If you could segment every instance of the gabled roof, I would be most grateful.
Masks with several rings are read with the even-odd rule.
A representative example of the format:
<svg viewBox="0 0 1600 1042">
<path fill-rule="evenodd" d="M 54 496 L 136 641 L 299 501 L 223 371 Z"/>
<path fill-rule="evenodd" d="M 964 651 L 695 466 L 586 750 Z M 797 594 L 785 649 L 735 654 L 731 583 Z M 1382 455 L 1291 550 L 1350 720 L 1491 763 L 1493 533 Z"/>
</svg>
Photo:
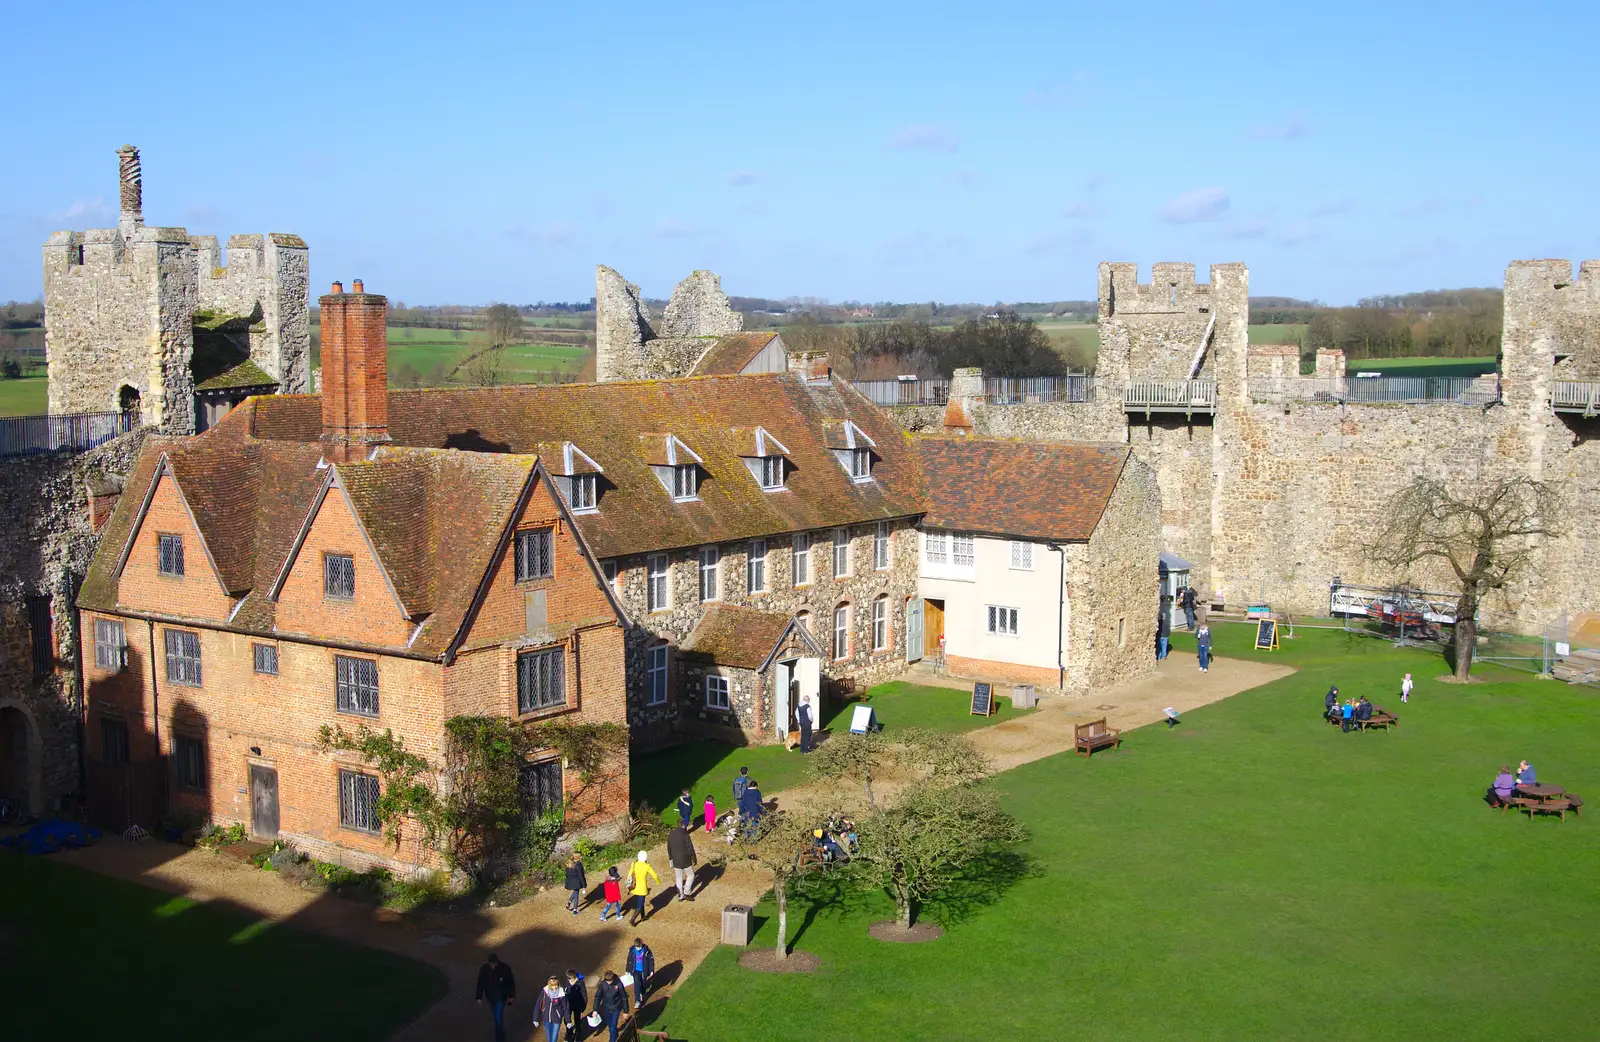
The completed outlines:
<svg viewBox="0 0 1600 1042">
<path fill-rule="evenodd" d="M 789 373 L 587 384 L 507 386 L 476 389 L 390 390 L 389 433 L 395 445 L 471 449 L 491 453 L 529 452 L 542 444 L 571 441 L 605 471 L 597 511 L 577 516 L 576 524 L 597 557 L 607 558 L 918 515 L 922 511 L 920 478 L 904 432 L 859 394 L 835 381 L 810 385 Z M 321 431 L 320 402 L 316 396 L 278 396 L 251 400 L 247 405 L 252 432 L 264 439 L 315 442 Z M 790 451 L 785 496 L 764 494 L 743 459 L 752 419 Z M 649 467 L 664 464 L 669 432 L 699 458 L 703 474 L 695 501 L 674 502 Z M 839 437 L 872 442 L 878 457 L 872 482 L 854 484 L 827 447 L 825 431 L 831 427 Z"/>
<path fill-rule="evenodd" d="M 692 375 L 698 376 L 713 375 L 738 375 L 778 336 L 775 331 L 750 331 L 727 334 L 718 339 L 695 364 Z"/>
<path fill-rule="evenodd" d="M 791 629 L 797 630 L 814 655 L 822 656 L 823 652 L 809 632 L 793 615 L 719 603 L 708 609 L 696 627 L 680 647 L 682 654 L 702 656 L 720 665 L 759 670 L 765 669 Z"/>
<path fill-rule="evenodd" d="M 732 432 L 742 446 L 738 451 L 739 456 L 747 458 L 757 458 L 789 455 L 789 449 L 761 426 L 750 428 L 734 428 Z"/>
<path fill-rule="evenodd" d="M 1097 525 L 1122 474 L 1130 451 L 1126 446 L 941 436 L 918 436 L 911 442 L 926 482 L 924 526 L 1040 540 L 1087 541 Z"/>
</svg>

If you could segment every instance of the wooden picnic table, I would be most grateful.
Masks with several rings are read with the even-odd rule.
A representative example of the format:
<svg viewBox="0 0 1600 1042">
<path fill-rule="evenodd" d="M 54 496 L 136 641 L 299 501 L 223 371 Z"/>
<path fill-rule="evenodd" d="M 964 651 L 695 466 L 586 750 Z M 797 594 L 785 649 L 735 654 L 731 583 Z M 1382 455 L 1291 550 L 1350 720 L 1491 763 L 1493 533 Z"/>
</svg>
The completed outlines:
<svg viewBox="0 0 1600 1042">
<path fill-rule="evenodd" d="M 1566 791 L 1561 787 L 1553 785 L 1541 784 L 1526 785 L 1518 784 L 1515 789 L 1518 794 L 1540 800 L 1556 799 L 1566 796 Z"/>
</svg>

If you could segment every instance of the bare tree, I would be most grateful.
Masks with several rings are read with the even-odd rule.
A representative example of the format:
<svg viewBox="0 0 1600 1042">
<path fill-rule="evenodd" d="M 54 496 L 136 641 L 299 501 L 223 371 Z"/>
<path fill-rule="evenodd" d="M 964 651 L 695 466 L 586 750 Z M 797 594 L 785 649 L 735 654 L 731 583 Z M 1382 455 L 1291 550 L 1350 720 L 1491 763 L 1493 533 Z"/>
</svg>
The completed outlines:
<svg viewBox="0 0 1600 1042">
<path fill-rule="evenodd" d="M 522 318 L 516 308 L 507 304 L 497 303 L 489 306 L 484 312 L 485 328 L 491 346 L 500 347 L 520 339 L 523 331 Z"/>
<path fill-rule="evenodd" d="M 820 859 L 810 856 L 815 849 L 811 826 L 790 812 L 776 811 L 762 815 L 754 834 L 744 837 L 741 847 L 748 857 L 758 861 L 773 874 L 773 893 L 778 913 L 776 956 L 780 959 L 788 958 L 787 935 L 787 901 L 791 887 L 805 875 L 826 870 Z"/>
<path fill-rule="evenodd" d="M 991 770 L 991 765 L 966 735 L 941 733 L 921 728 L 908 728 L 891 739 L 879 731 L 833 735 L 815 750 L 810 763 L 813 778 L 821 780 L 845 780 L 861 783 L 869 810 L 877 807 L 872 785 L 874 779 L 894 770 L 906 771 L 945 784 L 980 780 Z"/>
<path fill-rule="evenodd" d="M 1387 524 L 1366 548 L 1367 555 L 1385 566 L 1401 569 L 1432 560 L 1444 561 L 1454 572 L 1461 586 L 1454 629 L 1455 677 L 1463 681 L 1468 678 L 1477 635 L 1476 614 L 1485 595 L 1509 585 L 1531 563 L 1536 538 L 1556 533 L 1560 500 L 1556 485 L 1521 476 L 1479 483 L 1471 493 L 1457 497 L 1442 481 L 1417 477 L 1386 510 Z"/>
</svg>

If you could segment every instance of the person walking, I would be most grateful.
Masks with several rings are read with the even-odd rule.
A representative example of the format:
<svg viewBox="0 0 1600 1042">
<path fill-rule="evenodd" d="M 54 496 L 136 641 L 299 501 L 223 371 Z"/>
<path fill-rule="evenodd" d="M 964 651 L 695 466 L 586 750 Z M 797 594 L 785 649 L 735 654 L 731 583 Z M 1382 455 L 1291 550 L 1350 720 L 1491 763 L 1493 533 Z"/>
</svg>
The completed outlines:
<svg viewBox="0 0 1600 1042">
<path fill-rule="evenodd" d="M 750 783 L 747 766 L 741 766 L 733 784 L 734 809 L 736 816 L 736 826 L 729 831 L 729 842 L 731 843 L 736 835 L 743 833 L 745 826 L 744 803 L 744 795 Z"/>
<path fill-rule="evenodd" d="M 802 754 L 809 753 L 812 748 L 813 719 L 811 706 L 808 700 L 802 700 L 799 704 L 797 711 L 797 717 L 800 733 L 800 750 Z"/>
<path fill-rule="evenodd" d="M 1199 669 L 1202 673 L 1208 672 L 1211 653 L 1212 635 L 1208 624 L 1202 622 L 1196 631 L 1197 647 L 1197 654 Z"/>
<path fill-rule="evenodd" d="M 622 881 L 617 868 L 613 866 L 608 869 L 607 874 L 602 883 L 602 893 L 605 903 L 600 918 L 600 922 L 606 922 L 609 914 L 614 921 L 620 921 L 622 917 Z"/>
<path fill-rule="evenodd" d="M 648 851 L 640 850 L 637 855 L 636 860 L 630 867 L 627 880 L 631 897 L 637 899 L 637 910 L 632 920 L 632 925 L 637 925 L 648 918 L 648 898 L 652 881 L 660 883 L 659 876 L 648 861 Z"/>
<path fill-rule="evenodd" d="M 1163 661 L 1167 657 L 1169 648 L 1170 621 L 1169 612 L 1164 604 L 1158 618 L 1157 647 L 1157 661 Z"/>
<path fill-rule="evenodd" d="M 1404 675 L 1401 686 L 1401 701 L 1403 704 L 1408 702 L 1409 695 L 1414 687 L 1411 672 Z"/>
<path fill-rule="evenodd" d="M 565 871 L 564 887 L 569 893 L 567 907 L 573 916 L 579 915 L 581 906 L 582 897 L 587 888 L 587 882 L 582 859 L 577 853 L 573 853 Z"/>
<path fill-rule="evenodd" d="M 717 819 L 717 813 L 713 796 L 708 793 L 704 800 L 704 830 L 709 835 L 715 831 Z"/>
<path fill-rule="evenodd" d="M 655 962 L 653 952 L 641 938 L 636 937 L 627 954 L 628 972 L 633 976 L 634 986 L 634 997 L 636 1010 L 645 1003 L 649 982 L 655 971 Z"/>
<path fill-rule="evenodd" d="M 566 976 L 566 985 L 565 990 L 573 1027 L 571 1034 L 575 1042 L 581 1042 L 587 1033 L 584 1017 L 588 1004 L 587 986 L 584 977 L 574 969 L 568 969 Z"/>
<path fill-rule="evenodd" d="M 677 801 L 676 807 L 681 827 L 686 829 L 690 828 L 693 817 L 693 800 L 689 789 L 683 789 Z"/>
<path fill-rule="evenodd" d="M 499 960 L 496 954 L 490 953 L 478 973 L 476 992 L 476 1000 L 479 1005 L 489 1004 L 493 1018 L 495 1042 L 507 1042 L 504 1024 L 504 1013 L 507 1006 L 514 1004 L 516 991 L 514 975 L 510 967 Z"/>
<path fill-rule="evenodd" d="M 1194 631 L 1196 627 L 1196 594 L 1193 586 L 1185 586 L 1180 595 L 1180 604 L 1185 614 L 1187 630 Z"/>
<path fill-rule="evenodd" d="M 562 1035 L 571 1018 L 570 1008 L 563 988 L 558 977 L 551 976 L 537 998 L 533 1023 L 535 1027 L 543 1026 L 546 1042 L 562 1042 Z"/>
<path fill-rule="evenodd" d="M 764 811 L 763 798 L 758 784 L 754 779 L 750 779 L 740 800 L 740 815 L 741 831 L 752 834 L 759 825 L 759 821 Z"/>
<path fill-rule="evenodd" d="M 681 826 L 669 834 L 667 842 L 668 857 L 672 868 L 677 892 L 677 901 L 693 900 L 694 872 L 697 861 L 697 854 L 688 829 Z"/>
<path fill-rule="evenodd" d="M 620 1016 L 628 1011 L 628 999 L 626 991 L 616 974 L 608 969 L 603 974 L 594 996 L 594 1010 L 599 1014 L 601 1023 L 608 1029 L 609 1037 L 608 1042 L 618 1042 L 618 1023 Z"/>
</svg>

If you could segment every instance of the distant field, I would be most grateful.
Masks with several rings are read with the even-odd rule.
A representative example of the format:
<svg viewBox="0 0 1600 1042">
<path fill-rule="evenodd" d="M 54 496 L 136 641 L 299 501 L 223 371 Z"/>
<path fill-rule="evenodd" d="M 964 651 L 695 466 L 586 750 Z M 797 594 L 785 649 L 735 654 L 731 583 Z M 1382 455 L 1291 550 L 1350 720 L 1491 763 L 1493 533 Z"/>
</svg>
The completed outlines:
<svg viewBox="0 0 1600 1042">
<path fill-rule="evenodd" d="M 1093 371 L 1099 349 L 1098 326 L 1092 323 L 1071 322 L 1056 320 L 1038 321 L 1039 328 L 1045 332 L 1055 347 L 1067 357 L 1069 365 Z"/>
<path fill-rule="evenodd" d="M 1254 344 L 1268 344 L 1301 343 L 1307 328 L 1307 324 L 1253 324 L 1248 326 L 1248 342 Z"/>
<path fill-rule="evenodd" d="M 1496 372 L 1497 360 L 1493 357 L 1460 358 L 1415 357 L 1349 360 L 1347 364 L 1347 373 L 1353 376 L 1356 372 L 1380 372 L 1386 375 L 1406 377 L 1471 377 Z"/>
<path fill-rule="evenodd" d="M 477 332 L 393 327 L 388 330 L 388 362 L 391 383 L 401 383 L 401 367 L 408 367 L 426 379 L 441 369 L 446 373 L 486 346 Z M 577 372 L 589 352 L 588 348 L 551 344 L 517 344 L 500 349 L 500 364 L 503 380 L 512 383 L 526 383 L 552 371 Z M 465 383 L 465 373 L 457 373 L 452 383 Z"/>
<path fill-rule="evenodd" d="M 47 411 L 47 379 L 42 375 L 14 379 L 0 380 L 0 416 L 32 415 L 43 414 Z"/>
</svg>

